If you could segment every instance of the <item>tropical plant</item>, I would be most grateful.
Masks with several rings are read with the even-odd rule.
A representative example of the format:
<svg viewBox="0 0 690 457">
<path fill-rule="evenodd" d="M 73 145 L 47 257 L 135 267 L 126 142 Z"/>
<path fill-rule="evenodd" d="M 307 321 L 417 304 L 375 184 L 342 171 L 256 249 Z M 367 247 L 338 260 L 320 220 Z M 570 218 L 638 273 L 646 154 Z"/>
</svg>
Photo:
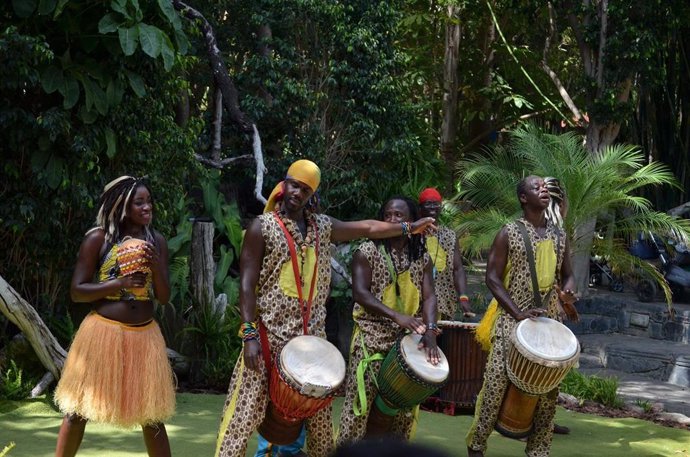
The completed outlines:
<svg viewBox="0 0 690 457">
<path fill-rule="evenodd" d="M 597 402 L 607 406 L 619 408 L 624 403 L 617 393 L 618 387 L 618 379 L 615 377 L 602 377 L 595 375 L 586 375 L 573 368 L 566 376 L 560 386 L 561 391 L 577 397 L 580 401 L 589 400 Z"/>
<path fill-rule="evenodd" d="M 463 188 L 460 197 L 471 201 L 474 209 L 458 216 L 455 226 L 464 237 L 464 248 L 473 256 L 489 247 L 501 227 L 522 214 L 516 194 L 516 185 L 525 175 L 556 176 L 565 188 L 569 208 L 563 225 L 570 240 L 574 270 L 578 272 L 576 262 L 589 262 L 589 248 L 595 228 L 603 238 L 596 241 L 597 254 L 608 256 L 613 267 L 626 272 L 641 270 L 653 277 L 663 289 L 670 305 L 671 293 L 660 272 L 649 264 L 631 255 L 624 246 L 640 231 L 674 234 L 685 240 L 690 234 L 690 221 L 679 219 L 654 210 L 647 199 L 637 194 L 646 187 L 677 186 L 676 181 L 669 168 L 657 162 L 645 163 L 645 157 L 638 147 L 626 145 L 607 146 L 599 155 L 592 155 L 584 148 L 581 138 L 574 133 L 548 134 L 529 124 L 512 131 L 507 143 L 470 156 L 457 164 Z M 585 291 L 581 278 L 576 277 L 580 291 Z M 597 227 L 590 227 L 591 222 L 599 220 Z"/>
<path fill-rule="evenodd" d="M 11 442 L 1 450 L 0 451 L 0 457 L 4 457 L 10 454 L 8 453 L 17 445 L 13 442 Z"/>
<path fill-rule="evenodd" d="M 36 380 L 28 377 L 24 375 L 24 371 L 19 367 L 17 365 L 13 359 L 10 359 L 7 369 L 2 374 L 0 377 L 0 398 L 10 400 L 23 400 L 28 396 L 35 384 Z"/>
</svg>

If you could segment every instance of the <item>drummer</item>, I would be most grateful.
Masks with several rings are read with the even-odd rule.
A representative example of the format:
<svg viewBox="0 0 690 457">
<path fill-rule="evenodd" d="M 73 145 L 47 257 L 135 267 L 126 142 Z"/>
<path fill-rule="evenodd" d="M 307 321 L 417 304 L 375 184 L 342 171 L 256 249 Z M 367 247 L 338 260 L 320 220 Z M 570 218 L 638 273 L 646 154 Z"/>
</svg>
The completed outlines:
<svg viewBox="0 0 690 457">
<path fill-rule="evenodd" d="M 405 224 L 372 220 L 345 222 L 318 213 L 318 198 L 316 193 L 322 176 L 317 165 L 308 160 L 298 160 L 289 167 L 285 179 L 274 188 L 264 210 L 264 214 L 255 219 L 246 231 L 240 258 L 240 310 L 242 321 L 240 332 L 243 341 L 243 350 L 234 369 L 222 416 L 215 455 L 225 457 L 244 457 L 248 440 L 253 432 L 263 421 L 269 398 L 266 360 L 270 360 L 271 352 L 285 343 L 291 338 L 305 333 L 325 338 L 326 301 L 330 283 L 330 243 L 361 238 L 384 238 L 407 233 L 420 233 L 433 224 L 433 219 L 427 218 Z M 333 429 L 330 406 L 306 421 L 308 454 L 312 457 L 326 457 L 333 449 Z M 262 354 L 259 332 L 265 332 L 269 350 Z M 293 255 L 288 248 L 289 243 L 294 245 Z M 293 264 L 297 265 L 298 274 L 293 271 Z M 265 331 L 259 329 L 260 321 Z M 311 297 L 311 306 L 306 306 Z"/>
<path fill-rule="evenodd" d="M 572 290 L 575 284 L 570 262 L 569 244 L 564 231 L 547 220 L 545 213 L 552 199 L 542 177 L 529 176 L 518 182 L 517 193 L 523 213 L 521 218 L 504 226 L 495 239 L 490 251 L 487 264 L 486 283 L 500 305 L 497 318 L 492 330 L 493 342 L 485 370 L 483 387 L 477 400 L 474 420 L 467 435 L 468 456 L 473 457 L 483 456 L 487 446 L 487 440 L 494 428 L 509 380 L 506 371 L 506 356 L 507 340 L 518 321 L 543 315 L 557 319 L 559 312 L 558 301 L 570 316 L 576 312 L 574 306 L 576 298 Z M 549 456 L 553 432 L 553 420 L 559 388 L 539 398 L 534 417 L 534 430 L 527 440 L 526 453 L 528 457 Z M 547 309 L 534 308 L 531 276 L 525 247 L 518 224 L 523 224 L 527 231 L 536 262 L 536 268 L 542 300 L 548 300 Z"/>
<path fill-rule="evenodd" d="M 385 356 L 392 348 L 398 336 L 407 331 L 423 335 L 420 347 L 426 350 L 428 362 L 438 365 L 439 353 L 436 344 L 436 299 L 434 293 L 431 262 L 425 250 L 422 237 L 404 229 L 403 234 L 389 239 L 365 242 L 355 251 L 352 262 L 353 296 L 355 303 L 353 311 L 354 324 L 346 383 L 346 392 L 340 420 L 340 429 L 337 441 L 339 445 L 361 440 L 365 436 L 368 417 L 378 391 L 374 383 L 382 362 L 371 360 L 380 354 Z M 385 222 L 409 224 L 418 217 L 416 205 L 411 199 L 405 197 L 393 197 L 381 207 L 379 218 Z M 392 432 L 406 439 L 410 437 L 418 407 L 413 410 L 401 410 L 393 420 Z M 363 383 L 358 382 L 357 375 L 358 369 L 363 370 Z M 363 402 L 360 392 L 366 394 Z"/>
<path fill-rule="evenodd" d="M 425 237 L 427 251 L 433 263 L 433 273 L 440 320 L 455 320 L 456 308 L 459 306 L 465 318 L 470 318 L 476 316 L 471 310 L 469 298 L 467 294 L 467 280 L 456 234 L 453 230 L 438 223 L 438 219 L 442 208 L 442 197 L 436 188 L 426 188 L 419 195 L 420 214 L 424 217 L 432 217 L 436 220 L 438 229 L 435 233 L 430 234 Z"/>
</svg>

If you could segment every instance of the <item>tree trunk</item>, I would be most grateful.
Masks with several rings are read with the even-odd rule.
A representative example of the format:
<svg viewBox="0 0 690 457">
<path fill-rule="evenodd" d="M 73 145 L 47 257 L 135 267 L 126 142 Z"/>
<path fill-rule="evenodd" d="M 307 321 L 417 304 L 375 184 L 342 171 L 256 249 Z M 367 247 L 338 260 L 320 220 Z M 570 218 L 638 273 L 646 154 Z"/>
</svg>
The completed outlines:
<svg viewBox="0 0 690 457">
<path fill-rule="evenodd" d="M 204 307 L 214 303 L 214 287 L 215 265 L 213 258 L 213 250 L 214 222 L 195 221 L 193 225 L 191 255 L 191 269 L 192 291 L 195 307 Z"/>
<path fill-rule="evenodd" d="M 458 90 L 458 61 L 461 30 L 459 20 L 459 6 L 449 5 L 447 9 L 448 14 L 445 37 L 445 49 L 443 79 L 444 88 L 442 104 L 443 116 L 441 130 L 441 152 L 447 167 L 450 171 L 448 178 L 450 184 L 449 188 L 453 188 L 454 178 L 454 165 L 456 158 L 454 154 L 457 134 Z"/>
<path fill-rule="evenodd" d="M 55 378 L 59 379 L 66 355 L 66 351 L 62 348 L 33 307 L 27 302 L 0 276 L 0 311 L 6 318 L 20 329 L 31 345 L 37 356 L 44 366 Z"/>
<path fill-rule="evenodd" d="M 596 225 L 596 217 L 585 222 L 577 227 L 572 240 L 570 240 L 571 246 L 571 264 L 575 280 L 575 289 L 578 294 L 583 297 L 587 295 L 589 287 L 589 266 L 594 233 Z"/>
</svg>

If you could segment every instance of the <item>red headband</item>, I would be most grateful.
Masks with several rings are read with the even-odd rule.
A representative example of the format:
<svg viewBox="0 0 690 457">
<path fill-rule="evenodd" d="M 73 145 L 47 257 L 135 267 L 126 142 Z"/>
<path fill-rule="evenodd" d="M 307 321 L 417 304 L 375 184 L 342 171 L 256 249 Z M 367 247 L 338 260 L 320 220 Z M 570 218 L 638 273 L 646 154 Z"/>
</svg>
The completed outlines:
<svg viewBox="0 0 690 457">
<path fill-rule="evenodd" d="M 434 188 L 426 188 L 420 193 L 419 198 L 419 203 L 422 204 L 428 201 L 436 201 L 441 202 L 442 198 L 439 192 Z"/>
</svg>

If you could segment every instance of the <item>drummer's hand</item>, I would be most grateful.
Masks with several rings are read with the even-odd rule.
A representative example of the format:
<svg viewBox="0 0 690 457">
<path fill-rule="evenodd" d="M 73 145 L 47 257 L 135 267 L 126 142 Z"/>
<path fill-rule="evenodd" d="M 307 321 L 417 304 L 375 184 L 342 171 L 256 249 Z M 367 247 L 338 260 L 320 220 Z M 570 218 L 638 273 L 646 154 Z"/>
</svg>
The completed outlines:
<svg viewBox="0 0 690 457">
<path fill-rule="evenodd" d="M 430 329 L 425 332 L 418 345 L 419 350 L 425 349 L 427 361 L 434 365 L 440 364 L 440 356 L 436 341 L 436 333 Z"/>
<path fill-rule="evenodd" d="M 259 367 L 259 363 L 261 355 L 261 350 L 260 345 L 258 341 L 254 339 L 244 342 L 244 362 L 247 367 L 252 370 L 258 371 Z"/>
<path fill-rule="evenodd" d="M 562 304 L 562 309 L 564 313 L 568 319 L 574 322 L 579 322 L 579 315 L 577 310 L 575 304 L 578 298 L 570 289 L 562 290 L 556 284 L 555 289 L 558 295 L 560 303 Z"/>
<path fill-rule="evenodd" d="M 517 321 L 521 321 L 526 319 L 539 317 L 545 314 L 546 312 L 547 311 L 541 308 L 532 308 L 524 311 L 522 311 L 515 317 Z"/>
<path fill-rule="evenodd" d="M 143 288 L 146 284 L 146 278 L 147 274 L 143 272 L 136 272 L 122 277 L 117 279 L 120 283 L 119 288 L 123 289 Z"/>
<path fill-rule="evenodd" d="M 426 331 L 426 326 L 422 319 L 398 313 L 395 319 L 396 324 L 400 326 L 401 328 L 409 330 L 412 332 L 423 335 Z"/>
<path fill-rule="evenodd" d="M 434 224 L 435 223 L 435 219 L 431 217 L 423 217 L 411 223 L 410 230 L 412 234 L 432 233 L 438 229 Z"/>
</svg>

